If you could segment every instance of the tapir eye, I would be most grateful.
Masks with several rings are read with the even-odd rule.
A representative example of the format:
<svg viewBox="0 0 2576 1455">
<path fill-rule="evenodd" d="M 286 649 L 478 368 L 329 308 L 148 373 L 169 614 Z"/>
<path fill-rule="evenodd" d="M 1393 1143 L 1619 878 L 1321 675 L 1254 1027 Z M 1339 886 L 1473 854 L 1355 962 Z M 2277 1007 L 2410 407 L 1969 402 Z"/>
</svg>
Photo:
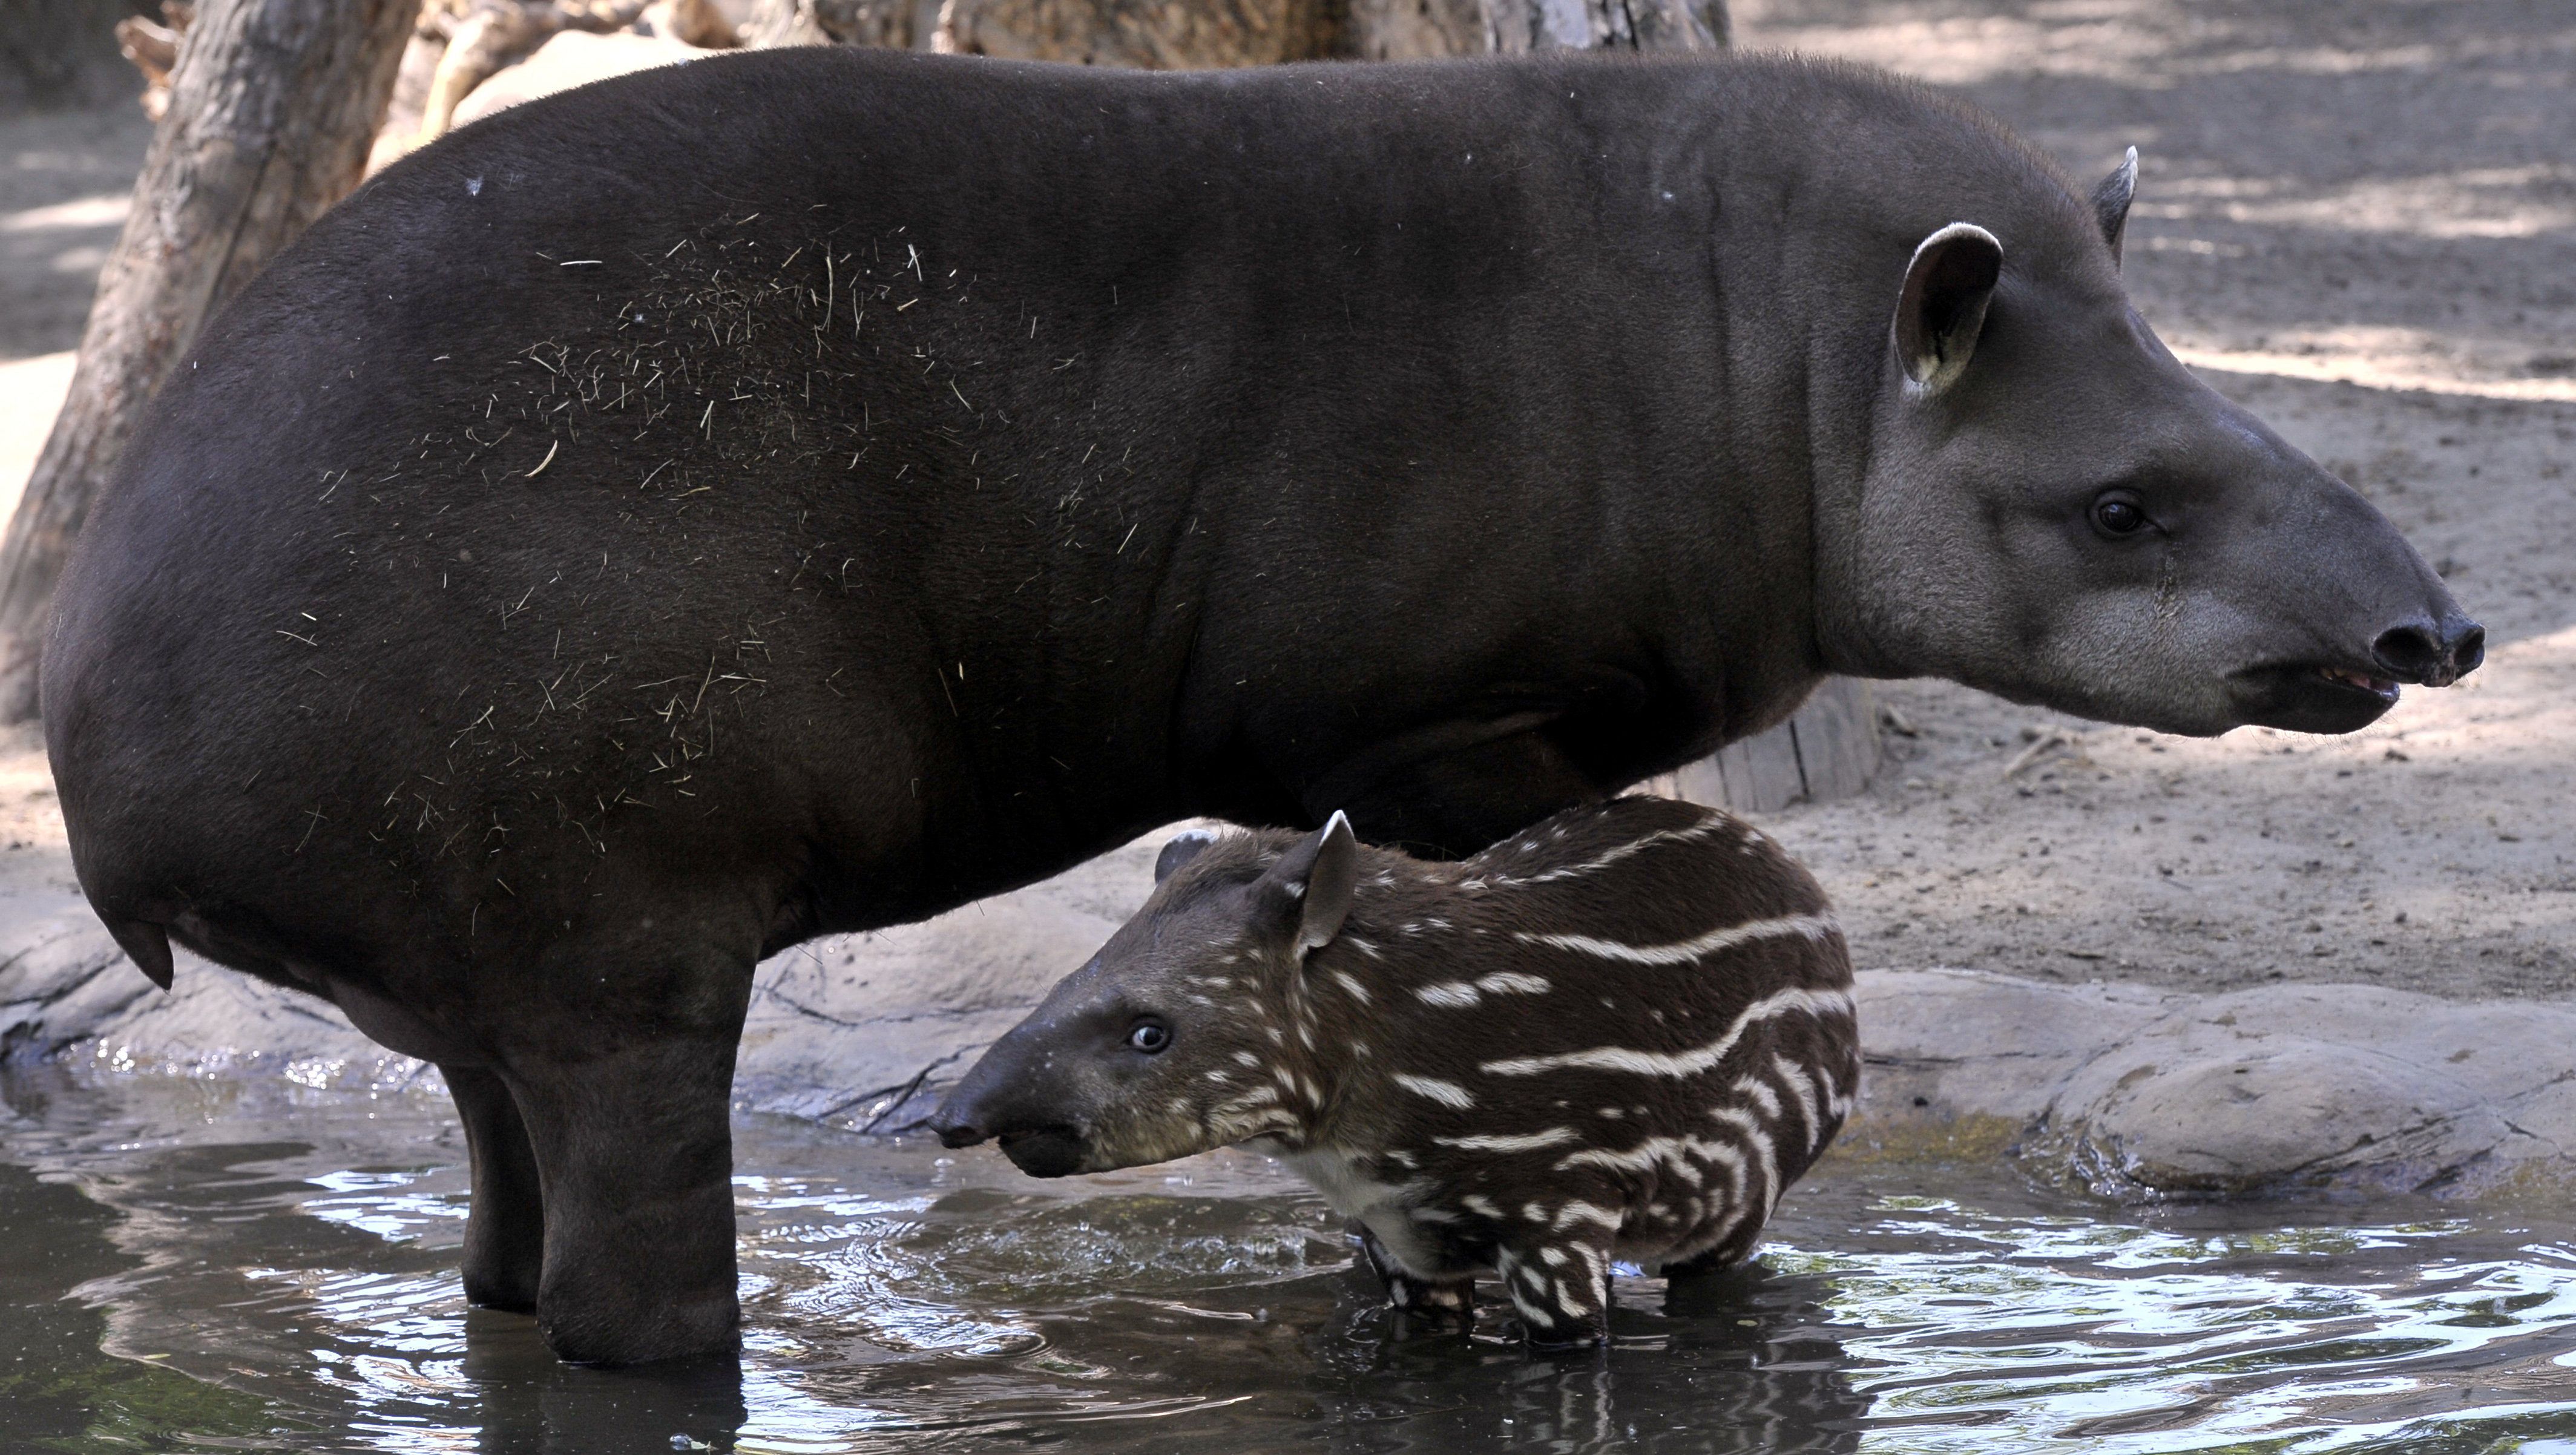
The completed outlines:
<svg viewBox="0 0 2576 1455">
<path fill-rule="evenodd" d="M 2135 498 L 2123 492 L 2107 492 L 2093 503 L 2091 514 L 2095 526 L 2106 535 L 2120 537 L 2131 535 L 2144 528 L 2149 522 L 2144 510 Z"/>
<path fill-rule="evenodd" d="M 1126 1044 L 1132 1049 L 1144 1054 L 1158 1054 L 1169 1045 L 1171 1037 L 1167 1028 L 1157 1021 L 1143 1020 L 1134 1025 L 1127 1035 Z"/>
</svg>

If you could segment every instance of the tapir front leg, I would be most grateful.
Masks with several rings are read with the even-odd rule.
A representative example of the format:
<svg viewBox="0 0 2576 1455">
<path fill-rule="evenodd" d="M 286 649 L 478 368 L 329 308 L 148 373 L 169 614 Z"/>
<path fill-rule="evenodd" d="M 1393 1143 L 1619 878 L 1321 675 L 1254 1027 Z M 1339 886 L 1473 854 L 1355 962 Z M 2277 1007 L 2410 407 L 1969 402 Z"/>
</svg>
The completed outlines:
<svg viewBox="0 0 2576 1455">
<path fill-rule="evenodd" d="M 439 1066 L 464 1126 L 471 1162 L 471 1199 L 463 1263 L 463 1285 L 470 1304 L 515 1312 L 534 1312 L 538 1303 L 543 1257 L 544 1221 L 540 1174 L 515 1100 L 503 1080 L 488 1068 L 444 1063 Z"/>
<path fill-rule="evenodd" d="M 1559 1346 L 1601 1342 L 1607 1335 L 1611 1251 L 1606 1233 L 1597 1238 L 1574 1235 L 1505 1244 L 1497 1253 L 1497 1275 L 1527 1328 L 1532 1345 Z"/>
<path fill-rule="evenodd" d="M 728 1353 L 739 1348 L 729 1117 L 729 1097 L 740 1016 L 720 1035 L 635 1034 L 628 1028 L 600 1027 L 607 1050 L 575 1060 L 514 1059 L 507 1069 L 543 1179 L 544 1253 L 536 1310 L 541 1334 L 560 1357 L 575 1363 L 626 1365 Z"/>
<path fill-rule="evenodd" d="M 1371 1229 L 1363 1222 L 1358 1228 L 1363 1254 L 1387 1292 L 1390 1305 L 1401 1312 L 1437 1315 L 1473 1322 L 1473 1276 L 1449 1282 L 1433 1282 L 1410 1273 L 1388 1253 Z"/>
</svg>

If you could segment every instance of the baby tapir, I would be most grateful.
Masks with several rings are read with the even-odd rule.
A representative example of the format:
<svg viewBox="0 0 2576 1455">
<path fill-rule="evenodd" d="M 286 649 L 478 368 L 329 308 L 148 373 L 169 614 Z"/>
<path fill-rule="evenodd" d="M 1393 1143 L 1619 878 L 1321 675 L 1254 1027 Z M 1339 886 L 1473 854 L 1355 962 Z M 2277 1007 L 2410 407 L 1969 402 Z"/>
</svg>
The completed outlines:
<svg viewBox="0 0 2576 1455">
<path fill-rule="evenodd" d="M 1625 798 L 1557 815 L 1462 862 L 1427 862 L 1359 844 L 1341 814 L 1316 833 L 1185 834 L 1165 848 L 1145 907 L 975 1066 L 932 1121 L 952 1148 L 993 1138 L 1020 1169 L 1042 1177 L 1142 1165 L 1249 1140 L 1275 1151 L 1361 1227 L 1363 1246 L 1397 1306 L 1469 1312 L 1472 1277 L 1494 1268 L 1536 1343 L 1601 1338 L 1614 1258 L 1677 1277 L 1713 1271 L 1745 1257 L 1786 1186 L 1807 1169 L 1839 1128 L 1856 1092 L 1860 1063 L 1847 950 L 1817 882 L 1774 843 L 1731 815 L 1671 800 Z"/>
</svg>

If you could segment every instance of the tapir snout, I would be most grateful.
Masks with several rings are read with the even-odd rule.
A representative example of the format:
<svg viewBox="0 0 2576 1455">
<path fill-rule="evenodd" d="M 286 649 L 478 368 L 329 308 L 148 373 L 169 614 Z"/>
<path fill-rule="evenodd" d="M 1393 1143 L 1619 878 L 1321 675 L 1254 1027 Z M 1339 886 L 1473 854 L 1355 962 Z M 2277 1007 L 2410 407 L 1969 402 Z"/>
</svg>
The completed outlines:
<svg viewBox="0 0 2576 1455">
<path fill-rule="evenodd" d="M 1069 1114 L 1068 1090 L 1056 1074 L 1057 1056 L 1045 1046 L 1045 1036 L 1024 1025 L 994 1044 L 968 1075 L 946 1096 L 927 1124 L 947 1148 L 966 1148 L 991 1140 L 1023 1173 L 1047 1179 L 1085 1171 L 1087 1148 L 1085 1136 Z"/>
<path fill-rule="evenodd" d="M 2260 443 L 2254 482 L 2213 493 L 2173 558 L 2190 566 L 2197 590 L 2167 608 L 2177 634 L 2217 659 L 2241 662 L 2232 680 L 2238 714 L 2248 723 L 2299 731 L 2346 732 L 2368 725 L 2398 701 L 2400 684 L 2447 687 L 2483 662 L 2485 630 L 2458 605 L 2444 581 L 2377 509 L 2349 486 L 2247 418 Z"/>
<path fill-rule="evenodd" d="M 2433 687 L 2449 686 L 2482 664 L 2485 635 L 2483 626 L 2454 609 L 2439 623 L 2410 622 L 2384 631 L 2374 644 L 2374 656 L 2388 675 L 2398 680 Z"/>
</svg>

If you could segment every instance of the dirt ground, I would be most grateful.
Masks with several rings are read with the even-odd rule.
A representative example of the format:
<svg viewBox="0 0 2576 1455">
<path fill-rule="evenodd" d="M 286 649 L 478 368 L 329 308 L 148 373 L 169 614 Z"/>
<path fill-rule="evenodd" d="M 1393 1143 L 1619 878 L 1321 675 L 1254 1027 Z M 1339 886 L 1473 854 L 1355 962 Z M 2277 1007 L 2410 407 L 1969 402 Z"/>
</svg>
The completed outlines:
<svg viewBox="0 0 2576 1455">
<path fill-rule="evenodd" d="M 129 100 L 96 109 L 0 118 L 0 363 L 76 348 L 95 279 L 115 241 L 127 210 L 128 194 L 150 140 L 151 128 L 138 107 Z"/>
<path fill-rule="evenodd" d="M 1868 795 L 1767 816 L 1837 897 L 1864 966 L 1961 965 L 2057 979 L 2125 979 L 2220 990 L 2275 978 L 2368 983 L 2460 996 L 2562 996 L 2576 990 L 2576 151 L 2576 6 L 2543 0 L 1736 0 L 1739 43 L 1847 56 L 1910 71 L 1986 106 L 2091 179 L 2134 143 L 2143 155 L 2126 268 L 2139 308 L 2186 360 L 2373 498 L 2442 570 L 2492 632 L 2491 664 L 2460 690 L 2410 693 L 2380 726 L 2343 740 L 2249 731 L 2201 742 L 2079 722 L 1936 682 L 1879 686 L 1905 727 Z M 105 252 L 148 135 L 128 109 L 0 121 L 0 502 L 11 503 L 61 389 L 85 304 L 82 281 Z M 0 925 L 59 908 L 72 886 L 38 739 L 23 728 L 0 742 Z"/>
<path fill-rule="evenodd" d="M 1772 816 L 1841 904 L 1863 964 L 1968 966 L 2059 979 L 2125 979 L 2220 990 L 2276 977 L 2370 983 L 2456 995 L 2567 995 L 2576 983 L 2576 247 L 2576 9 L 2548 0 L 2359 4 L 2338 0 L 2177 3 L 2173 0 L 1739 0 L 1740 41 L 1884 63 L 1958 90 L 2092 178 L 2135 143 L 2143 159 L 2125 266 L 2137 306 L 2188 362 L 2370 496 L 2442 571 L 2497 644 L 2488 669 L 2450 693 L 2412 691 L 2379 726 L 2347 740 L 2247 731 L 2201 742 L 2082 723 L 1941 683 L 1881 684 L 1880 697 L 1910 723 L 1869 795 Z"/>
</svg>

